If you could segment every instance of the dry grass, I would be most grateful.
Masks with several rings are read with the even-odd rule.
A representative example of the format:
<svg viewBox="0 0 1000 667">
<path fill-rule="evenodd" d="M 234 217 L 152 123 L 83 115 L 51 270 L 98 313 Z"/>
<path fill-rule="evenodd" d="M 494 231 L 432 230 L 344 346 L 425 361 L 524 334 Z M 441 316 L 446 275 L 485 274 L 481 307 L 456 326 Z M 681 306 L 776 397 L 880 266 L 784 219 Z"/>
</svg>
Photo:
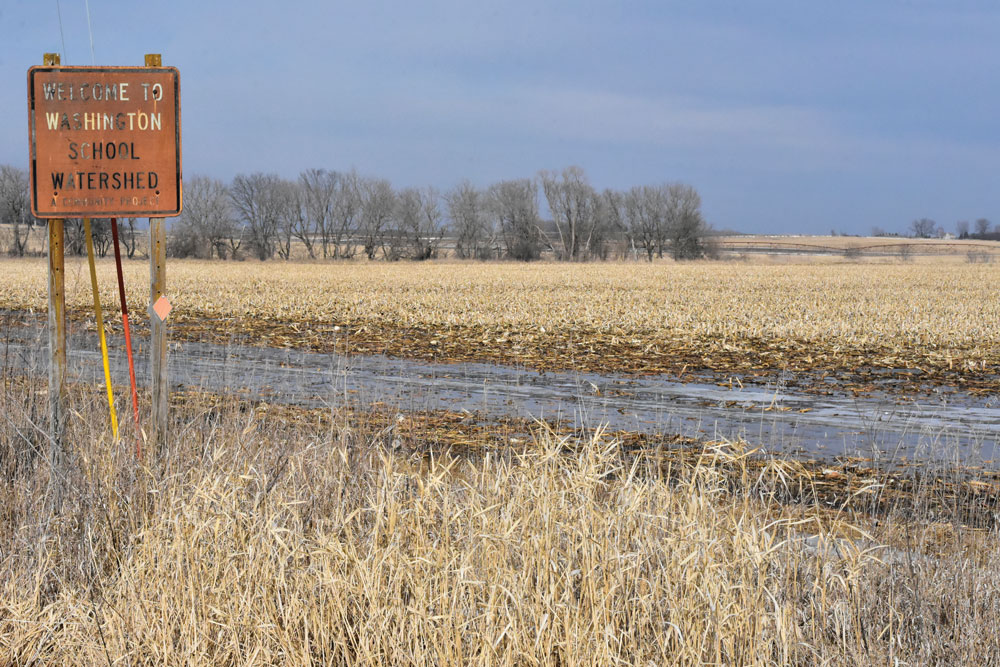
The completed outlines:
<svg viewBox="0 0 1000 667">
<path fill-rule="evenodd" d="M 501 264 L 459 263 L 399 264 L 376 263 L 310 264 L 175 261 L 169 267 L 168 292 L 175 305 L 172 318 L 174 338 L 205 341 L 238 339 L 257 344 L 327 350 L 348 345 L 353 352 L 383 352 L 403 356 L 523 363 L 533 367 L 682 373 L 702 370 L 749 375 L 787 370 L 815 373 L 852 372 L 859 368 L 920 369 L 926 374 L 898 373 L 899 382 L 926 379 L 985 391 L 995 389 L 1000 359 L 1000 265 L 924 262 L 911 264 L 747 265 L 729 263 L 661 264 Z M 0 307 L 42 313 L 46 303 L 44 260 L 0 262 Z M 67 270 L 70 311 L 79 319 L 88 318 L 89 286 L 84 261 L 73 260 Z M 147 264 L 129 263 L 127 280 L 133 305 L 147 299 Z M 100 266 L 105 304 L 116 304 L 111 264 Z M 853 382 L 862 389 L 867 379 L 858 375 Z M 141 321 L 143 308 L 133 307 Z"/>
<path fill-rule="evenodd" d="M 45 443 L 33 424 L 44 398 L 31 383 L 16 382 L 0 394 L 0 466 L 5 481 L 0 495 L 0 661 L 16 664 L 730 664 L 989 663 L 1000 659 L 1000 585 L 997 534 L 922 521 L 902 523 L 886 516 L 866 534 L 853 518 L 820 506 L 784 506 L 778 499 L 785 468 L 778 462 L 759 473 L 739 451 L 719 445 L 691 464 L 668 463 L 655 451 L 628 453 L 615 438 L 598 433 L 572 439 L 539 427 L 532 442 L 469 456 L 422 450 L 419 442 L 402 441 L 394 428 L 331 414 L 314 422 L 272 419 L 267 410 L 235 402 L 222 409 L 191 401 L 176 410 L 176 439 L 162 457 L 136 468 L 126 446 L 113 446 L 99 427 L 100 404 L 75 393 L 69 441 L 74 470 L 62 511 L 54 516 L 45 510 L 46 466 L 31 452 Z M 880 540 L 892 540 L 903 548 L 879 548 Z"/>
</svg>

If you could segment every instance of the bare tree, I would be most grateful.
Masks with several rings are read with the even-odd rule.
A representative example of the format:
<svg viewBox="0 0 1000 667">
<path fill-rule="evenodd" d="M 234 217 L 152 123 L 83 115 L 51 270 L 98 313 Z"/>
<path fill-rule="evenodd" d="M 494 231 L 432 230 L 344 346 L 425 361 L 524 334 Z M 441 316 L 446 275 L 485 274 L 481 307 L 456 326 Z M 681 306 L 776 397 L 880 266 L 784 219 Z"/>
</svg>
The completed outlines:
<svg viewBox="0 0 1000 667">
<path fill-rule="evenodd" d="M 362 215 L 362 204 L 361 179 L 353 168 L 351 171 L 339 174 L 336 183 L 334 198 L 333 219 L 331 241 L 333 252 L 333 257 L 351 258 L 355 255 L 357 247 L 355 236 L 359 228 Z"/>
<path fill-rule="evenodd" d="M 111 230 L 110 218 L 96 218 L 91 220 L 92 239 L 94 248 L 97 255 L 102 258 L 106 256 L 112 244 L 113 240 Z"/>
<path fill-rule="evenodd" d="M 934 235 L 937 225 L 933 220 L 926 218 L 920 218 L 912 222 L 910 226 L 913 235 L 918 238 L 930 238 Z"/>
<path fill-rule="evenodd" d="M 980 218 L 975 221 L 975 225 L 976 235 L 983 236 L 989 233 L 991 224 L 989 220 L 985 218 Z"/>
<path fill-rule="evenodd" d="M 425 260 L 435 257 L 444 233 L 443 218 L 439 206 L 440 196 L 434 188 L 417 189 L 409 188 L 399 193 L 398 200 L 398 210 L 396 218 L 406 246 L 406 255 L 412 259 Z"/>
<path fill-rule="evenodd" d="M 86 240 L 84 226 L 82 218 L 68 218 L 64 220 L 64 247 L 66 255 L 83 255 L 86 251 Z"/>
<path fill-rule="evenodd" d="M 136 255 L 138 235 L 136 227 L 137 225 L 137 217 L 127 217 L 119 221 L 125 223 L 119 226 L 121 244 L 125 246 L 127 256 L 130 260 Z"/>
<path fill-rule="evenodd" d="M 360 226 L 359 232 L 364 251 L 369 260 L 375 259 L 380 247 L 386 255 L 385 241 L 386 233 L 390 226 L 394 212 L 396 196 L 390 182 L 384 179 L 366 178 L 360 178 L 359 183 L 360 201 L 361 205 L 359 218 Z"/>
<path fill-rule="evenodd" d="M 701 197 L 692 186 L 678 183 L 655 186 L 636 186 L 618 197 L 606 195 L 610 211 L 618 210 L 617 216 L 634 254 L 641 248 L 649 262 L 656 257 L 662 257 L 668 248 L 675 259 L 691 259 L 704 256 L 706 250 L 705 239 L 710 230 L 701 213 Z"/>
<path fill-rule="evenodd" d="M 700 258 L 704 253 L 703 239 L 708 229 L 701 214 L 701 197 L 693 187 L 685 184 L 675 183 L 666 186 L 666 216 L 666 233 L 670 243 L 672 256 L 675 260 Z"/>
<path fill-rule="evenodd" d="M 388 223 L 381 232 L 383 258 L 389 261 L 397 261 L 408 255 L 408 246 L 409 240 L 407 234 L 404 230 L 402 218 L 406 217 L 411 221 L 419 217 L 419 198 L 414 189 L 405 189 L 395 194 L 394 209 Z"/>
<path fill-rule="evenodd" d="M 484 194 L 468 181 L 464 181 L 444 195 L 452 230 L 456 237 L 455 253 L 460 258 L 489 259 L 492 255 L 492 244 L 493 240 L 489 225 Z"/>
<path fill-rule="evenodd" d="M 275 189 L 274 195 L 277 199 L 279 217 L 276 250 L 279 257 L 286 260 L 291 258 L 292 242 L 293 238 L 300 240 L 306 245 L 310 258 L 314 258 L 314 253 L 312 249 L 312 226 L 306 213 L 303 199 L 298 182 L 291 182 L 281 179 Z"/>
<path fill-rule="evenodd" d="M 607 196 L 608 191 L 599 195 L 595 190 L 593 201 L 595 221 L 593 230 L 590 236 L 587 252 L 590 257 L 603 260 L 607 260 L 613 251 L 617 250 L 619 256 L 625 256 L 624 247 L 620 246 L 624 235 L 621 223 L 621 211 L 614 200 Z"/>
<path fill-rule="evenodd" d="M 616 239 L 623 244 L 619 252 L 620 257 L 624 258 L 629 257 L 636 258 L 638 253 L 628 225 L 626 202 L 626 193 L 606 188 L 601 195 L 603 202 L 601 209 L 607 236 L 612 239 Z"/>
<path fill-rule="evenodd" d="M 64 245 L 66 254 L 83 256 L 87 253 L 87 247 L 86 226 L 83 218 L 69 218 L 64 220 Z M 91 237 L 95 253 L 104 258 L 110 246 L 112 239 L 110 233 L 110 219 L 90 218 Z"/>
<path fill-rule="evenodd" d="M 970 226 L 968 221 L 962 221 L 956 222 L 956 236 L 959 238 L 964 238 L 968 237 L 969 233 Z"/>
<path fill-rule="evenodd" d="M 354 256 L 355 246 L 352 236 L 357 230 L 361 211 L 361 194 L 359 190 L 359 175 L 354 171 L 343 173 L 321 169 L 309 169 L 299 176 L 300 201 L 305 219 L 309 221 L 310 233 L 303 229 L 302 233 L 318 234 L 323 258 L 348 258 Z M 303 239 L 311 258 L 315 255 L 315 240 L 307 242 Z"/>
<path fill-rule="evenodd" d="M 544 170 L 539 173 L 539 178 L 559 236 L 560 246 L 560 258 L 566 260 L 577 260 L 584 259 L 589 249 L 599 221 L 599 200 L 594 189 L 590 185 L 583 169 L 576 166 L 569 166 L 559 174 Z"/>
<path fill-rule="evenodd" d="M 248 243 L 258 259 L 265 260 L 273 257 L 277 249 L 279 228 L 284 207 L 287 203 L 287 192 L 283 182 L 277 175 L 257 173 L 248 176 L 241 174 L 235 177 L 230 190 L 230 196 L 238 219 L 243 225 Z"/>
<path fill-rule="evenodd" d="M 210 258 L 214 255 L 222 259 L 234 254 L 239 246 L 239 238 L 233 207 L 233 201 L 227 188 L 221 181 L 203 176 L 196 176 L 186 180 L 185 184 L 183 212 L 175 224 L 170 247 L 171 254 L 178 256 L 191 256 Z M 129 218 L 132 237 L 130 253 L 134 252 L 134 218 Z"/>
<path fill-rule="evenodd" d="M 536 184 L 530 179 L 504 180 L 490 187 L 488 194 L 488 211 L 501 232 L 506 255 L 514 259 L 525 261 L 536 259 L 540 256 L 543 244 L 543 238 L 539 228 L 539 216 Z"/>
<path fill-rule="evenodd" d="M 0 223 L 9 227 L 11 231 L 11 245 L 9 249 L 10 253 L 16 256 L 23 256 L 27 249 L 33 227 L 37 221 L 31 213 L 28 171 L 4 164 L 0 169 Z"/>
<path fill-rule="evenodd" d="M 301 192 L 301 204 L 314 232 L 318 234 L 323 256 L 327 259 L 330 255 L 334 224 L 334 211 L 339 178 L 338 173 L 321 169 L 310 169 L 301 173 L 299 177 L 299 185 Z M 315 256 L 312 241 L 305 242 L 311 258 Z"/>
<path fill-rule="evenodd" d="M 623 197 L 624 220 L 634 248 L 636 243 L 641 247 L 650 262 L 657 255 L 662 256 L 665 239 L 665 212 L 666 206 L 663 189 L 653 186 L 634 186 Z"/>
</svg>

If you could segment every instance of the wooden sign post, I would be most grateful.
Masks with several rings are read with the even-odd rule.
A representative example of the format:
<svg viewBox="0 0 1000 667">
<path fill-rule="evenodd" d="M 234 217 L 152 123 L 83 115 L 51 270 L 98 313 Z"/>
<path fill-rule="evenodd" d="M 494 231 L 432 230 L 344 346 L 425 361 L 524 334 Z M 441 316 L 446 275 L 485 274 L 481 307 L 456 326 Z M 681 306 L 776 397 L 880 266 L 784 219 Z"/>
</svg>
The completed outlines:
<svg viewBox="0 0 1000 667">
<path fill-rule="evenodd" d="M 182 205 L 179 72 L 174 68 L 162 67 L 160 54 L 146 55 L 144 67 L 61 67 L 59 54 L 46 54 L 43 66 L 28 69 L 28 84 L 31 163 L 31 205 L 34 216 L 49 219 L 49 247 L 50 407 L 54 451 L 62 449 L 66 360 L 63 246 L 63 219 L 69 217 L 150 217 L 151 304 L 162 295 L 165 285 L 165 240 L 164 217 L 180 215 Z M 153 325 L 153 431 L 158 442 L 165 438 L 167 382 L 166 371 L 166 329 L 162 322 Z"/>
<path fill-rule="evenodd" d="M 50 425 L 48 497 L 52 512 L 58 512 L 61 506 L 66 474 L 64 445 L 65 421 L 66 367 L 67 354 L 66 337 L 64 243 L 64 219 L 52 218 L 48 226 L 48 298 L 49 368 L 48 380 L 49 388 L 49 411 Z M 48 53 L 43 56 L 43 66 L 59 66 L 60 54 Z"/>
<path fill-rule="evenodd" d="M 166 294 L 166 239 L 164 218 L 149 218 L 150 246 L 150 313 L 151 342 L 150 353 L 152 416 L 152 431 L 155 450 L 162 450 L 166 444 L 169 384 L 167 369 L 167 331 L 165 319 L 158 316 L 155 306 L 158 300 Z M 162 67 L 161 54 L 146 54 L 144 64 L 148 67 Z"/>
</svg>

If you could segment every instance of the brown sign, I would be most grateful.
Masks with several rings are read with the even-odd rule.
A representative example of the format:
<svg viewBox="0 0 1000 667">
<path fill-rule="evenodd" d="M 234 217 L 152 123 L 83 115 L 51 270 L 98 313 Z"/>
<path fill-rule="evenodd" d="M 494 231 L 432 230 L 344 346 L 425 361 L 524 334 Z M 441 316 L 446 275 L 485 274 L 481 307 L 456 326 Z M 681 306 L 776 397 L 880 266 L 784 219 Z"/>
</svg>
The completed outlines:
<svg viewBox="0 0 1000 667">
<path fill-rule="evenodd" d="M 33 67 L 28 70 L 32 211 L 38 218 L 96 217 L 162 217 L 179 215 L 182 205 L 179 74 L 175 67 Z"/>
</svg>

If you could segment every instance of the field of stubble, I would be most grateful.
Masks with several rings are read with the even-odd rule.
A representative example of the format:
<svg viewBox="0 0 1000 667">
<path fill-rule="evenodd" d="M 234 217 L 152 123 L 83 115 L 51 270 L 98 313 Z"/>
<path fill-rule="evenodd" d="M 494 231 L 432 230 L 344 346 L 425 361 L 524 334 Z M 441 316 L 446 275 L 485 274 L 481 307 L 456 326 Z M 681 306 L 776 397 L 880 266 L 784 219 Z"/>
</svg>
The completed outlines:
<svg viewBox="0 0 1000 667">
<path fill-rule="evenodd" d="M 521 364 L 541 370 L 564 369 L 683 374 L 696 373 L 755 376 L 783 371 L 811 376 L 831 374 L 863 391 L 874 369 L 898 382 L 901 390 L 943 383 L 976 392 L 1000 390 L 1000 265 L 961 263 L 955 257 L 909 263 L 824 263 L 781 265 L 734 263 L 651 264 L 639 263 L 552 264 L 476 263 L 349 263 L 337 264 L 171 261 L 168 270 L 168 295 L 174 303 L 171 335 L 176 340 L 225 341 L 236 339 L 250 344 L 391 355 L 438 360 L 473 360 Z M 47 299 L 44 260 L 0 262 L 0 308 L 44 314 Z M 84 260 L 71 260 L 67 268 L 68 307 L 74 319 L 91 320 L 89 280 Z M 135 316 L 141 322 L 149 283 L 146 263 L 128 263 L 126 281 Z M 101 264 L 102 300 L 113 313 L 117 302 L 112 264 Z"/>
</svg>

